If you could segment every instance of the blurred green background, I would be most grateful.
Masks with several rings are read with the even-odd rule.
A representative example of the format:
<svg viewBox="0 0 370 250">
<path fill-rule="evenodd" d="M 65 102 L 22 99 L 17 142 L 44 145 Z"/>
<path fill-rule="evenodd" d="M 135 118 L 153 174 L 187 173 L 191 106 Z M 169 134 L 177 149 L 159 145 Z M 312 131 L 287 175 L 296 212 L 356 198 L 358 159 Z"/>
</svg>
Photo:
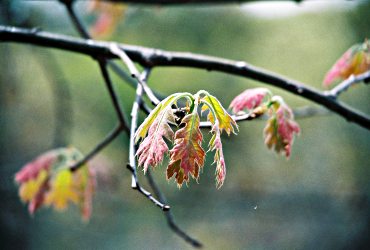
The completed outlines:
<svg viewBox="0 0 370 250">
<path fill-rule="evenodd" d="M 0 186 L 0 249 L 191 249 L 188 245 L 170 231 L 160 210 L 130 188 L 131 178 L 125 166 L 128 159 L 128 138 L 123 134 L 93 160 L 92 164 L 101 166 L 101 176 L 93 205 L 93 214 L 89 223 L 82 223 L 76 208 L 60 213 L 43 208 L 32 217 L 28 215 L 27 207 L 19 201 L 13 176 L 25 163 L 41 153 L 55 147 L 73 145 L 87 153 L 117 122 L 97 64 L 91 58 L 77 54 L 21 44 L 0 43 L 0 146 L 1 181 Z M 207 249 L 364 249 L 370 245 L 370 155 L 370 136 L 369 131 L 333 114 L 297 120 L 303 133 L 295 140 L 290 161 L 265 148 L 262 135 L 264 121 L 242 122 L 238 136 L 223 137 L 227 169 L 226 182 L 220 190 L 216 189 L 211 154 L 207 159 L 199 184 L 194 181 L 180 189 L 171 181 L 165 180 L 165 164 L 154 171 L 154 176 L 168 199 L 177 222 L 191 235 L 202 241 Z M 255 5 L 247 5 L 167 7 L 130 6 L 110 40 L 151 47 L 199 53 L 245 61 L 303 82 L 322 90 L 321 82 L 326 72 L 346 49 L 370 36 L 370 1 L 325 1 L 335 3 L 324 9 L 322 0 L 298 5 L 291 3 L 293 15 L 275 17 L 274 12 L 259 13 Z M 266 85 L 246 79 L 215 72 L 180 68 L 155 68 L 148 84 L 163 95 L 184 91 L 194 92 L 203 88 L 218 97 L 226 107 L 235 95 L 247 88 Z M 77 36 L 62 6 L 56 1 L 5 1 L 0 6 L 0 23 L 25 27 L 37 26 L 44 30 Z M 362 83 L 340 96 L 342 100 L 366 113 L 370 113 L 370 89 Z M 135 91 L 117 77 L 113 77 L 124 109 L 129 115 Z M 292 107 L 315 104 L 275 88 L 271 88 L 273 93 L 282 95 Z M 87 26 L 94 22 L 94 16 L 86 12 L 86 2 L 80 0 L 75 7 Z M 287 11 L 281 6 L 275 6 L 275 14 Z M 147 187 L 141 171 L 139 177 Z M 208 132 L 204 129 L 203 134 L 208 138 Z"/>
</svg>

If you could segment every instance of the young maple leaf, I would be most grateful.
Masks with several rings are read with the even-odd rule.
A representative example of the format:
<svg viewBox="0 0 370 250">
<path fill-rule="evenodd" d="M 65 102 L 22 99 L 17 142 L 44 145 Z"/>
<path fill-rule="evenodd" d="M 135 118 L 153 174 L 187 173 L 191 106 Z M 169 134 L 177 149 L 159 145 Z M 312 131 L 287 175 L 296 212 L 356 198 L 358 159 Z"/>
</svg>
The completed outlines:
<svg viewBox="0 0 370 250">
<path fill-rule="evenodd" d="M 365 72 L 370 70 L 370 45 L 367 40 L 363 43 L 354 45 L 343 54 L 332 67 L 326 75 L 322 84 L 326 87 L 330 86 L 335 80 L 340 79 L 346 79 L 352 75 L 357 75 Z"/>
<path fill-rule="evenodd" d="M 255 88 L 251 89 L 248 89 L 243 92 L 237 96 L 233 99 L 230 105 L 230 108 L 232 108 L 233 113 L 236 114 L 244 110 L 245 109 L 252 110 L 260 106 L 266 98 L 267 96 L 269 100 L 271 97 L 271 93 L 268 89 L 264 88 Z"/>
<path fill-rule="evenodd" d="M 238 126 L 235 121 L 222 106 L 218 99 L 211 95 L 208 94 L 200 100 L 204 103 L 207 104 L 202 106 L 202 112 L 211 109 L 208 114 L 208 120 L 213 124 L 215 124 L 215 120 L 219 121 L 218 122 L 218 127 L 221 133 L 224 129 L 229 136 L 231 132 L 235 133 L 235 131 L 234 127 L 238 130 Z"/>
<path fill-rule="evenodd" d="M 152 124 L 150 125 L 148 134 L 145 138 L 141 143 L 138 149 L 136 154 L 138 157 L 138 165 L 143 167 L 145 173 L 149 166 L 155 167 L 163 161 L 164 154 L 168 152 L 168 147 L 166 143 L 163 138 L 164 137 L 171 141 L 173 141 L 174 133 L 168 123 L 169 121 L 174 123 L 175 119 L 171 107 L 162 110 L 158 115 Z"/>
<path fill-rule="evenodd" d="M 148 116 L 144 121 L 139 127 L 135 133 L 135 142 L 138 142 L 140 138 L 141 139 L 145 138 L 149 129 L 162 111 L 169 108 L 174 102 L 178 99 L 179 93 L 176 93 L 169 96 L 160 102 Z"/>
<path fill-rule="evenodd" d="M 275 102 L 272 106 L 271 116 L 268 121 L 264 130 L 265 140 L 265 144 L 270 148 L 274 147 L 275 151 L 279 153 L 284 151 L 287 158 L 289 158 L 294 138 L 294 134 L 298 134 L 300 131 L 299 125 L 294 121 L 294 116 L 291 109 L 282 101 L 278 102 Z"/>
<path fill-rule="evenodd" d="M 196 111 L 192 113 L 187 115 L 182 119 L 182 122 L 185 126 L 177 131 L 175 134 L 175 140 L 174 147 L 170 151 L 170 162 L 167 168 L 167 179 L 170 179 L 174 174 L 176 179 L 178 186 L 181 187 L 184 181 L 187 182 L 189 181 L 189 174 L 195 179 L 197 180 L 199 175 L 199 170 L 204 164 L 205 157 L 205 153 L 201 145 L 203 137 L 201 132 L 199 128 L 200 120 L 199 116 Z"/>
<path fill-rule="evenodd" d="M 221 132 L 219 128 L 219 124 L 217 120 L 212 128 L 212 131 L 213 135 L 209 143 L 209 150 L 211 151 L 215 150 L 214 161 L 213 163 L 216 163 L 216 184 L 217 188 L 219 188 L 223 185 L 226 175 L 226 167 L 224 158 L 223 153 L 221 139 Z"/>
<path fill-rule="evenodd" d="M 216 185 L 218 189 L 223 185 L 226 175 L 226 167 L 222 149 L 221 136 L 223 129 L 227 132 L 228 136 L 231 132 L 235 133 L 234 127 L 238 128 L 238 127 L 235 121 L 227 112 L 222 106 L 218 100 L 214 96 L 207 94 L 205 97 L 201 99 L 201 103 L 205 103 L 202 107 L 202 112 L 209 110 L 208 116 L 208 120 L 213 124 L 211 132 L 214 133 L 209 143 L 209 151 L 215 151 L 214 159 L 214 163 L 216 163 Z"/>
<path fill-rule="evenodd" d="M 62 148 L 50 151 L 38 157 L 33 161 L 27 164 L 16 174 L 15 179 L 20 186 L 19 193 L 21 200 L 29 203 L 28 209 L 31 215 L 42 206 L 53 205 L 58 210 L 62 210 L 67 207 L 69 200 L 80 206 L 82 217 L 87 220 L 91 213 L 91 201 L 94 188 L 95 178 L 85 164 L 77 170 L 72 173 L 68 167 L 82 157 L 80 153 L 75 148 Z"/>
</svg>

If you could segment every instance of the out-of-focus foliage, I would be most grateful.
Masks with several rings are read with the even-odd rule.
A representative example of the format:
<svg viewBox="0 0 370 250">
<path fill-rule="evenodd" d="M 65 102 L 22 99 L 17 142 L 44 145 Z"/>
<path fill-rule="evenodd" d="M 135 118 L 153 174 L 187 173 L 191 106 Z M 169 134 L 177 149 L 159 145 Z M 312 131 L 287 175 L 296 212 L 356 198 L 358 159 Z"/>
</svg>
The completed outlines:
<svg viewBox="0 0 370 250">
<path fill-rule="evenodd" d="M 123 4 L 119 3 L 108 2 L 99 0 L 94 0 L 89 2 L 89 6 L 88 7 L 89 11 L 97 13 L 96 21 L 92 26 L 90 30 L 92 37 L 97 38 L 108 38 L 115 30 L 118 24 L 122 19 L 127 6 Z"/>
<path fill-rule="evenodd" d="M 70 202 L 79 206 L 82 218 L 87 221 L 91 216 L 92 198 L 95 187 L 95 176 L 90 168 L 86 164 L 72 173 L 68 168 L 82 158 L 81 153 L 74 148 L 61 148 L 44 153 L 31 162 L 25 165 L 15 176 L 15 180 L 20 186 L 19 191 L 19 195 L 22 201 L 29 203 L 28 209 L 31 215 L 42 206 L 53 206 L 56 210 L 61 211 L 66 209 Z"/>
<path fill-rule="evenodd" d="M 324 249 L 359 248 L 368 246 L 370 177 L 369 160 L 370 143 L 368 131 L 350 123 L 335 115 L 298 120 L 302 133 L 294 145 L 294 151 L 289 161 L 266 149 L 262 139 L 265 121 L 240 122 L 238 136 L 222 136 L 223 153 L 227 161 L 227 180 L 221 189 L 215 191 L 213 179 L 215 168 L 204 167 L 199 186 L 192 180 L 190 188 L 176 189 L 177 184 L 164 180 L 165 168 L 157 168 L 151 172 L 166 195 L 177 222 L 203 242 L 208 249 L 312 249 L 318 246 Z M 105 168 L 107 178 L 99 181 L 94 203 L 94 212 L 88 224 L 80 224 L 79 210 L 72 207 L 62 214 L 41 208 L 33 219 L 27 215 L 25 206 L 20 203 L 12 177 L 23 163 L 52 147 L 56 124 L 65 124 L 55 116 L 55 101 L 61 98 L 71 105 L 73 112 L 66 112 L 73 122 L 67 131 L 71 131 L 68 142 L 87 152 L 116 124 L 116 118 L 95 61 L 80 55 L 30 46 L 0 43 L 0 53 L 5 60 L 0 60 L 1 171 L 0 192 L 4 198 L 0 206 L 0 245 L 20 249 L 53 249 L 57 246 L 66 249 L 115 249 L 124 247 L 128 249 L 186 249 L 187 245 L 169 231 L 160 211 L 130 189 L 131 177 L 125 166 L 127 159 L 127 136 L 123 135 L 100 154 L 99 162 L 109 162 L 110 168 Z M 122 42 L 171 50 L 188 51 L 246 61 L 301 81 L 316 88 L 322 88 L 322 81 L 327 71 L 346 49 L 370 36 L 369 1 L 352 8 L 322 10 L 280 19 L 258 19 L 245 14 L 239 5 L 208 7 L 158 7 L 132 6 L 127 9 L 124 22 L 119 24 L 111 39 Z M 312 103 L 275 88 L 242 78 L 200 70 L 162 67 L 154 70 L 148 84 L 166 96 L 176 92 L 195 92 L 200 89 L 208 90 L 223 103 L 228 103 L 246 88 L 267 87 L 275 94 L 283 97 L 292 108 Z M 25 26 L 23 21 L 30 17 L 34 25 L 45 30 L 77 36 L 62 6 L 56 1 L 11 1 L 17 14 L 7 23 Z M 359 84 L 341 95 L 341 100 L 370 114 L 369 88 Z M 135 91 L 114 77 L 114 81 L 126 113 L 130 111 Z M 96 21 L 86 12 L 86 1 L 77 1 L 76 8 L 86 24 L 91 25 Z M 70 100 L 55 92 L 53 86 L 68 86 L 71 94 Z M 54 58 L 63 73 L 52 76 L 46 72 L 54 72 L 50 57 Z M 204 163 L 210 166 L 215 158 L 211 153 Z M 202 130 L 205 141 L 212 136 L 208 130 Z M 337 7 L 356 2 L 338 1 Z M 57 79 L 65 79 L 57 85 L 52 84 Z M 146 187 L 143 173 L 139 177 Z"/>
<path fill-rule="evenodd" d="M 354 45 L 344 53 L 332 67 L 326 75 L 324 81 L 324 86 L 330 86 L 335 80 L 340 79 L 344 80 L 345 79 L 352 75 L 358 75 L 367 71 L 370 70 L 370 45 L 368 39 L 363 43 Z"/>
</svg>

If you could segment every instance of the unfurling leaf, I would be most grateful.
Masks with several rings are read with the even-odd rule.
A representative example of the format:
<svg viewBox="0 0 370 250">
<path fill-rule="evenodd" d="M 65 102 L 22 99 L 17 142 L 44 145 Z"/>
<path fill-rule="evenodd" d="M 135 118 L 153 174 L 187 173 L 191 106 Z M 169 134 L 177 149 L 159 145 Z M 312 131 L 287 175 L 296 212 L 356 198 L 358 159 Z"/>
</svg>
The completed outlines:
<svg viewBox="0 0 370 250">
<path fill-rule="evenodd" d="M 182 122 L 185 126 L 177 131 L 175 134 L 175 140 L 173 149 L 170 152 L 170 162 L 167 168 L 167 179 L 168 179 L 175 175 L 176 180 L 179 187 L 181 187 L 184 181 L 187 182 L 189 181 L 189 174 L 195 179 L 197 180 L 199 175 L 199 170 L 204 164 L 205 157 L 205 153 L 201 145 L 203 137 L 201 132 L 199 128 L 200 120 L 199 115 L 195 112 L 187 115 L 182 119 Z"/>
<path fill-rule="evenodd" d="M 214 162 L 216 165 L 216 179 L 217 187 L 221 187 L 225 179 L 226 169 L 222 148 L 221 138 L 221 134 L 224 130 L 228 135 L 238 127 L 232 116 L 230 116 L 217 99 L 204 90 L 200 90 L 194 95 L 187 93 L 176 93 L 168 97 L 159 103 L 139 127 L 135 134 L 135 141 L 143 139 L 136 154 L 138 157 L 138 165 L 143 167 L 145 173 L 149 166 L 155 167 L 162 162 L 165 154 L 169 151 L 170 155 L 170 161 L 166 171 L 168 180 L 173 176 L 180 188 L 184 182 L 189 183 L 189 175 L 198 181 L 199 171 L 203 167 L 205 159 L 205 153 L 201 145 L 203 138 L 200 128 L 200 119 L 198 113 L 200 106 L 202 112 L 208 112 L 207 118 L 212 124 L 212 130 L 213 136 L 209 144 L 209 151 L 215 151 Z M 177 101 L 182 98 L 186 98 L 186 106 L 181 108 L 173 109 L 177 107 Z M 169 124 L 176 125 L 180 128 L 174 134 Z M 166 143 L 173 143 L 174 147 L 170 150 Z"/>
<path fill-rule="evenodd" d="M 68 168 L 83 157 L 75 148 L 62 148 L 56 150 L 50 151 L 40 156 L 30 163 L 25 166 L 16 174 L 15 178 L 16 182 L 20 185 L 19 192 L 22 201 L 29 203 L 28 210 L 32 214 L 39 208 L 44 205 L 45 206 L 53 205 L 55 209 L 62 210 L 66 208 L 70 202 L 74 203 L 80 207 L 82 217 L 86 220 L 90 217 L 91 211 L 91 205 L 92 197 L 95 185 L 95 177 L 89 168 L 85 164 L 72 173 Z"/>
<path fill-rule="evenodd" d="M 175 119 L 172 110 L 170 106 L 169 108 L 162 110 L 158 115 L 152 124 L 150 125 L 148 135 L 143 141 L 140 145 L 137 152 L 138 160 L 138 165 L 143 167 L 145 173 L 149 166 L 155 167 L 163 161 L 164 154 L 168 152 L 168 147 L 166 143 L 163 138 L 164 137 L 171 141 L 173 141 L 174 133 L 168 123 L 169 121 L 173 123 Z"/>
<path fill-rule="evenodd" d="M 178 99 L 180 94 L 175 94 L 171 95 L 166 98 L 160 102 L 139 127 L 136 132 L 135 135 L 135 142 L 136 142 L 141 138 L 145 138 L 149 129 L 155 121 L 159 116 L 163 110 L 170 108 L 173 103 Z"/>
<path fill-rule="evenodd" d="M 208 120 L 213 124 L 211 132 L 214 133 L 209 143 L 209 151 L 215 151 L 214 159 L 214 163 L 216 163 L 216 185 L 218 189 L 223 185 L 226 175 L 226 167 L 225 160 L 223 154 L 221 139 L 221 134 L 224 128 L 228 135 L 232 132 L 235 133 L 234 127 L 238 128 L 238 127 L 235 121 L 227 112 L 222 106 L 218 100 L 213 96 L 207 93 L 205 97 L 201 99 L 201 103 L 205 103 L 202 107 L 202 112 L 208 110 L 209 110 L 208 116 Z"/>
<path fill-rule="evenodd" d="M 230 108 L 232 108 L 233 113 L 237 114 L 238 113 L 246 109 L 250 111 L 258 107 L 265 102 L 268 102 L 271 97 L 271 93 L 268 89 L 264 88 L 255 88 L 251 89 L 248 89 L 243 92 L 237 96 L 233 99 L 230 105 Z"/>
<path fill-rule="evenodd" d="M 272 105 L 270 112 L 270 117 L 268 121 L 264 130 L 265 140 L 265 144 L 270 148 L 274 148 L 277 153 L 285 152 L 286 157 L 290 157 L 291 149 L 294 139 L 294 134 L 298 134 L 300 131 L 299 125 L 294 121 L 294 116 L 291 109 L 282 101 L 282 99 L 275 96 L 274 98 L 276 101 Z"/>
<path fill-rule="evenodd" d="M 367 40 L 363 43 L 354 45 L 343 54 L 332 67 L 326 75 L 323 82 L 324 86 L 329 87 L 336 79 L 345 79 L 352 75 L 357 75 L 365 72 L 370 70 L 370 45 Z"/>
<path fill-rule="evenodd" d="M 269 149 L 273 147 L 277 153 L 284 151 L 287 158 L 290 156 L 292 146 L 294 138 L 294 134 L 298 134 L 300 130 L 299 125 L 294 120 L 294 116 L 292 111 L 288 105 L 283 100 L 280 96 L 272 96 L 272 93 L 268 90 L 264 88 L 255 88 L 246 90 L 241 94 L 234 98 L 230 105 L 234 113 L 238 113 L 244 109 L 248 109 L 254 117 L 261 115 L 268 111 L 270 116 L 264 129 L 265 143 Z"/>
<path fill-rule="evenodd" d="M 224 129 L 229 136 L 231 132 L 235 133 L 235 131 L 234 127 L 238 129 L 238 127 L 235 121 L 222 106 L 218 100 L 218 99 L 211 95 L 208 94 L 200 100 L 204 103 L 207 104 L 202 106 L 202 112 L 211 109 L 208 114 L 208 119 L 213 125 L 217 119 L 218 123 L 219 129 L 222 132 Z M 216 116 L 216 119 L 215 118 L 214 116 Z"/>
<path fill-rule="evenodd" d="M 111 3 L 100 0 L 91 0 L 88 10 L 99 13 L 97 19 L 91 29 L 92 37 L 108 37 L 113 33 L 124 14 L 127 7 L 126 5 L 118 3 Z"/>
<path fill-rule="evenodd" d="M 212 131 L 213 135 L 209 143 L 209 150 L 211 151 L 215 150 L 214 161 L 215 164 L 216 162 L 216 184 L 217 188 L 219 188 L 223 185 L 226 175 L 226 167 L 224 158 L 223 153 L 221 139 L 221 130 L 220 132 L 218 121 L 216 121 L 212 128 Z"/>
</svg>

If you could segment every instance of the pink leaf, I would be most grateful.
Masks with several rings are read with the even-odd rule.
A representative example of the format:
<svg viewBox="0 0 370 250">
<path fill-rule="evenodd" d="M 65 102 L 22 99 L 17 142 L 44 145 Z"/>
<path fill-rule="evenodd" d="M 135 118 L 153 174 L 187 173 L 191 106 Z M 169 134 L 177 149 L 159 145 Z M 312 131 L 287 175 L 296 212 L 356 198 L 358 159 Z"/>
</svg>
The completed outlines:
<svg viewBox="0 0 370 250">
<path fill-rule="evenodd" d="M 291 155 L 291 149 L 294 139 L 294 134 L 298 134 L 300 131 L 299 125 L 294 121 L 294 116 L 291 110 L 285 103 L 281 102 L 282 103 L 275 103 L 273 107 L 272 115 L 268 121 L 264 130 L 265 138 L 265 144 L 270 148 L 274 147 L 275 151 L 279 153 L 284 151 L 287 158 Z"/>
<path fill-rule="evenodd" d="M 151 125 L 149 129 L 148 136 L 141 142 L 137 152 L 139 166 L 143 166 L 145 173 L 149 166 L 155 167 L 163 161 L 164 155 L 169 150 L 167 145 L 163 138 L 164 137 L 172 141 L 174 134 L 171 128 L 168 123 L 168 121 L 173 121 L 174 117 L 171 108 L 167 108 L 159 113 L 157 117 Z"/>
<path fill-rule="evenodd" d="M 230 105 L 230 106 L 235 114 L 245 109 L 252 110 L 255 108 L 259 107 L 263 102 L 265 98 L 265 97 L 270 95 L 270 91 L 268 89 L 262 88 L 255 88 L 251 89 L 248 89 L 243 92 L 234 98 Z"/>
<path fill-rule="evenodd" d="M 71 201 L 80 206 L 82 218 L 87 221 L 91 214 L 91 203 L 95 185 L 95 176 L 86 165 L 81 166 L 78 170 L 71 172 L 68 168 L 82 158 L 81 152 L 74 148 L 62 148 L 47 152 L 38 157 L 20 170 L 15 177 L 16 182 L 20 185 L 19 190 L 19 195 L 22 201 L 29 203 L 28 208 L 31 215 L 42 206 L 52 205 L 58 210 L 62 210 L 68 206 Z"/>
<path fill-rule="evenodd" d="M 221 133 L 219 127 L 218 121 L 216 121 L 212 128 L 212 131 L 213 135 L 209 143 L 210 152 L 211 151 L 215 150 L 214 161 L 215 164 L 216 162 L 216 184 L 217 188 L 219 188 L 223 185 L 226 175 L 226 169 L 225 160 L 223 154 L 221 139 Z"/>
<path fill-rule="evenodd" d="M 345 79 L 352 75 L 357 75 L 365 72 L 366 71 L 370 70 L 370 47 L 368 41 L 361 44 L 357 44 L 353 46 L 349 49 L 339 58 L 326 75 L 323 82 L 324 86 L 329 87 L 336 79 Z"/>
<path fill-rule="evenodd" d="M 26 182 L 31 179 L 35 179 L 42 170 L 47 170 L 48 172 L 50 168 L 58 156 L 58 154 L 56 150 L 52 150 L 45 153 L 37 157 L 36 159 L 29 163 L 24 166 L 20 171 L 16 173 L 15 177 L 15 181 L 20 184 Z"/>
</svg>

